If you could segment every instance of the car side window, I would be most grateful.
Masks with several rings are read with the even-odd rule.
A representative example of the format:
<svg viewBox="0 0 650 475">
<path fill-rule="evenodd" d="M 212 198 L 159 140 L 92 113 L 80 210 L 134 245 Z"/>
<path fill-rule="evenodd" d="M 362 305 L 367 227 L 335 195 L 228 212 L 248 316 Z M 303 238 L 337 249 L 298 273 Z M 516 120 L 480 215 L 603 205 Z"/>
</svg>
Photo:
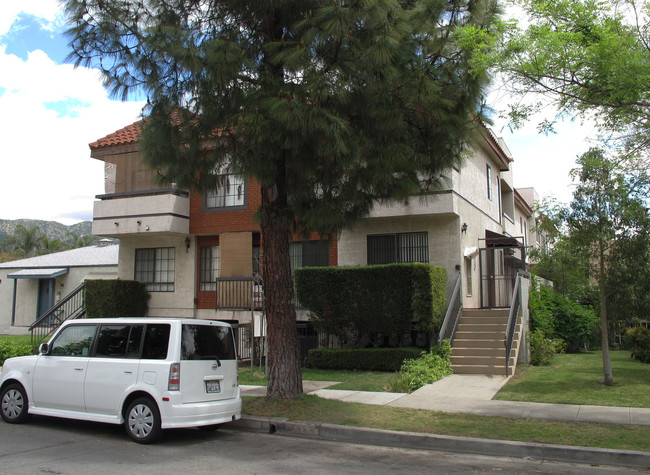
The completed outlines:
<svg viewBox="0 0 650 475">
<path fill-rule="evenodd" d="M 81 356 L 85 357 L 90 355 L 90 351 L 96 331 L 98 325 L 70 325 L 61 331 L 51 345 L 50 355 L 57 356 Z"/>
<path fill-rule="evenodd" d="M 100 357 L 119 357 L 124 358 L 126 355 L 130 332 L 130 325 L 102 325 L 98 334 L 97 345 L 95 356 Z"/>
<path fill-rule="evenodd" d="M 148 324 L 146 327 L 143 347 L 142 352 L 142 359 L 166 359 L 168 351 L 170 330 L 170 324 Z"/>
</svg>

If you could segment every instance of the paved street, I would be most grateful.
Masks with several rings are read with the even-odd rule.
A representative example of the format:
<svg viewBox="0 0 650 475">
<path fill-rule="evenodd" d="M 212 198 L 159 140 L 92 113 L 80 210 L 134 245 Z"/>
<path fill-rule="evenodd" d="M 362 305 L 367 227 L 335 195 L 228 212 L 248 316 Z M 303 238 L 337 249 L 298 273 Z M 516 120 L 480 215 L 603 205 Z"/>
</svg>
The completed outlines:
<svg viewBox="0 0 650 475">
<path fill-rule="evenodd" d="M 0 422 L 0 470 L 6 474 L 56 473 L 70 474 L 191 473 L 285 474 L 380 473 L 464 473 L 497 472 L 505 474 L 536 473 L 567 474 L 571 473 L 610 474 L 625 472 L 621 467 L 598 467 L 506 458 L 452 454 L 427 451 L 374 447 L 272 435 L 224 430 L 207 434 L 194 429 L 167 431 L 161 442 L 151 446 L 143 446 L 129 441 L 121 427 L 41 417 L 34 417 L 26 425 L 10 425 Z M 630 469 L 626 473 L 641 473 Z"/>
</svg>

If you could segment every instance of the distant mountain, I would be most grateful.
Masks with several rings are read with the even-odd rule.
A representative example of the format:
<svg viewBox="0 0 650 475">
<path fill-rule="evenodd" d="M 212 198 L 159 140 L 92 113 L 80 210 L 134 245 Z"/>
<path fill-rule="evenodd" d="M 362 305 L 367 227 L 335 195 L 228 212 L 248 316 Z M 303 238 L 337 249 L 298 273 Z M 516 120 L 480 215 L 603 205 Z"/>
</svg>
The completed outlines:
<svg viewBox="0 0 650 475">
<path fill-rule="evenodd" d="M 50 240 L 55 239 L 59 239 L 63 242 L 68 243 L 72 243 L 69 233 L 75 234 L 80 237 L 92 234 L 91 225 L 92 221 L 85 221 L 69 226 L 54 221 L 32 220 L 27 219 L 9 220 L 4 220 L 0 219 L 0 241 L 9 235 L 13 234 L 16 227 L 21 224 L 29 228 L 35 226 L 39 228 Z"/>
</svg>

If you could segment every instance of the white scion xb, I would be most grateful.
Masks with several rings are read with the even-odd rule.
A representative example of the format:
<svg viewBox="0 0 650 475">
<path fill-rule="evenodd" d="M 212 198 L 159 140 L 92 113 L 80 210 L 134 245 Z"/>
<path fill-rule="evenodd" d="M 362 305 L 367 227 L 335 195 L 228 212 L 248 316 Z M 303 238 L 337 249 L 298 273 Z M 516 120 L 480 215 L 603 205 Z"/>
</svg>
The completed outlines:
<svg viewBox="0 0 650 475">
<path fill-rule="evenodd" d="M 5 421 L 11 423 L 23 423 L 30 414 L 34 414 L 125 425 L 126 433 L 138 443 L 152 443 L 165 428 L 197 427 L 209 431 L 223 423 L 240 419 L 242 402 L 238 380 L 236 349 L 232 327 L 223 321 L 163 318 L 103 318 L 72 320 L 64 323 L 48 342 L 40 346 L 38 355 L 12 358 L 5 361 L 0 380 L 0 414 Z"/>
</svg>

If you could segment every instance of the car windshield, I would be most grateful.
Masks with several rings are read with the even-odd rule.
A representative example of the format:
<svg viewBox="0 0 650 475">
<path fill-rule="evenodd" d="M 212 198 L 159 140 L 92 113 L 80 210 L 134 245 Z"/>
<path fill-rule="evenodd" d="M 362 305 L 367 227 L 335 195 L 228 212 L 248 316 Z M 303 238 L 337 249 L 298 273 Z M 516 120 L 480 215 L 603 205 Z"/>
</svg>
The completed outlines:
<svg viewBox="0 0 650 475">
<path fill-rule="evenodd" d="M 236 359 L 236 354 L 232 329 L 226 326 L 198 325 L 185 324 L 182 329 L 181 359 L 186 360 L 232 360 Z"/>
</svg>

